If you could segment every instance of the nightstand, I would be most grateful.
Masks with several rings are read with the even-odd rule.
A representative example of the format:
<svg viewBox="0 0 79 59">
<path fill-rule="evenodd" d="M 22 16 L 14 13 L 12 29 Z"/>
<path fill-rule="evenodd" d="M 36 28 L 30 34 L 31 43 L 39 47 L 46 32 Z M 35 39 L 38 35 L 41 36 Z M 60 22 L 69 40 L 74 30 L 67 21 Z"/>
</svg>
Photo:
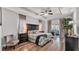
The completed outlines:
<svg viewBox="0 0 79 59">
<path fill-rule="evenodd" d="M 27 42 L 28 40 L 28 33 L 22 33 L 18 34 L 19 43 Z"/>
</svg>

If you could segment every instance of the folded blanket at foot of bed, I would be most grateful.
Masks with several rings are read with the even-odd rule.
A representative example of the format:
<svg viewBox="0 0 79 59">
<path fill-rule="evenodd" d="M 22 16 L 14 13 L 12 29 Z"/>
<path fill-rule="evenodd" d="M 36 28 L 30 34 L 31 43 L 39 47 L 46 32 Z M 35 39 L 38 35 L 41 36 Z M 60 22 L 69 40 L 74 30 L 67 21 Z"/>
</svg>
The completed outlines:
<svg viewBox="0 0 79 59">
<path fill-rule="evenodd" d="M 48 42 L 49 41 L 49 37 L 48 39 L 46 34 L 38 36 L 37 35 L 36 42 L 35 43 L 40 46 L 42 46 Z"/>
</svg>

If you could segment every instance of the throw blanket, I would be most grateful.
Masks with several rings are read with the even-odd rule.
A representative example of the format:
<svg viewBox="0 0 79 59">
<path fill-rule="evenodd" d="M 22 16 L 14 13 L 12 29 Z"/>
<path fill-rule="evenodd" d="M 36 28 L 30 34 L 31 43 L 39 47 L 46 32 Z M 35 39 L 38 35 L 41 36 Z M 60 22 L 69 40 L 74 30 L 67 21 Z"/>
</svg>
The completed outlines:
<svg viewBox="0 0 79 59">
<path fill-rule="evenodd" d="M 36 42 L 37 46 L 39 44 L 39 40 L 42 36 L 43 37 L 47 38 L 47 35 L 45 34 L 43 35 L 41 35 L 37 36 L 35 44 Z"/>
</svg>

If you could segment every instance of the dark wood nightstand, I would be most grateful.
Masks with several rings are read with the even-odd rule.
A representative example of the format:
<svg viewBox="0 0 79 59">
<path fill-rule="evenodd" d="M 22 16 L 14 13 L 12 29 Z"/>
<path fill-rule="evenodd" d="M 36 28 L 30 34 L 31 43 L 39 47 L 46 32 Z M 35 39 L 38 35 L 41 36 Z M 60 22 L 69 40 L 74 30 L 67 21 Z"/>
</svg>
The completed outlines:
<svg viewBox="0 0 79 59">
<path fill-rule="evenodd" d="M 18 34 L 19 43 L 27 42 L 28 40 L 28 33 L 20 33 L 22 34 Z"/>
</svg>

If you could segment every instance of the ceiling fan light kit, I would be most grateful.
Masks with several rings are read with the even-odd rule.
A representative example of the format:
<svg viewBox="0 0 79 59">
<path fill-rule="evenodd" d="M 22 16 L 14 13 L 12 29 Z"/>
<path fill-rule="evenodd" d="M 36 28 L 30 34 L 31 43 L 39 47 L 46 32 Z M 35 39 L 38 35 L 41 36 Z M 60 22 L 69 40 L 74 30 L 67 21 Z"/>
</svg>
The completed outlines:
<svg viewBox="0 0 79 59">
<path fill-rule="evenodd" d="M 49 8 L 45 8 L 47 9 L 42 9 L 40 15 L 41 16 L 43 16 L 46 15 L 44 16 L 49 15 L 53 15 L 53 13 L 51 9 Z"/>
</svg>

